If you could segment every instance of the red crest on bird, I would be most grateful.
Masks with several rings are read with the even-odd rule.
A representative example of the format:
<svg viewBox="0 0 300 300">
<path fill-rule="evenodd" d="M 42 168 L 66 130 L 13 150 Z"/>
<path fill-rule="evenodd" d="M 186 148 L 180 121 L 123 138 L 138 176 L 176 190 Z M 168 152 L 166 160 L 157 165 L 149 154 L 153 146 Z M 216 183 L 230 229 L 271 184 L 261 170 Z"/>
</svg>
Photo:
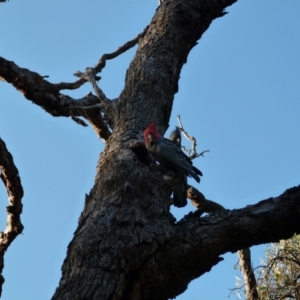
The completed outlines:
<svg viewBox="0 0 300 300">
<path fill-rule="evenodd" d="M 146 129 L 144 131 L 144 139 L 146 144 L 153 139 L 157 139 L 161 138 L 161 137 L 157 130 L 156 125 L 155 123 L 150 123 Z"/>
</svg>

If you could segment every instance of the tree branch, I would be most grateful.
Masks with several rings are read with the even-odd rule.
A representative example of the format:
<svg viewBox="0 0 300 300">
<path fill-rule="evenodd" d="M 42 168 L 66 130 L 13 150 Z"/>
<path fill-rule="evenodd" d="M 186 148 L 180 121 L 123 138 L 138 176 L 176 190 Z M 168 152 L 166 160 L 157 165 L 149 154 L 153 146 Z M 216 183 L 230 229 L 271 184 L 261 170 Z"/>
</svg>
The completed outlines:
<svg viewBox="0 0 300 300">
<path fill-rule="evenodd" d="M 107 140 L 110 135 L 109 129 L 100 112 L 99 108 L 85 112 L 82 108 L 93 105 L 99 104 L 99 100 L 97 97 L 90 94 L 83 98 L 76 100 L 66 95 L 60 93 L 60 89 L 74 89 L 80 87 L 86 80 L 80 79 L 73 83 L 63 83 L 53 84 L 44 79 L 47 76 L 41 76 L 40 74 L 18 66 L 13 62 L 0 57 L 0 79 L 11 84 L 24 95 L 26 99 L 30 100 L 35 104 L 43 108 L 47 112 L 53 116 L 57 117 L 59 116 L 70 117 L 80 125 L 87 125 L 82 121 L 76 117 L 84 116 L 91 124 L 97 135 L 105 140 Z M 71 109 L 73 107 L 81 108 L 82 109 Z"/>
<path fill-rule="evenodd" d="M 117 49 L 115 52 L 103 55 L 94 68 L 87 68 L 87 73 L 78 72 L 73 75 L 77 76 L 82 78 L 72 83 L 60 82 L 62 83 L 53 84 L 44 79 L 47 77 L 27 69 L 18 67 L 14 62 L 5 60 L 4 58 L 0 57 L 0 80 L 10 83 L 29 100 L 38 105 L 53 116 L 63 116 L 70 117 L 78 124 L 86 126 L 85 122 L 75 116 L 73 110 L 71 113 L 70 108 L 81 106 L 81 111 L 77 110 L 76 114 L 80 116 L 85 116 L 92 125 L 98 136 L 106 140 L 111 135 L 107 125 L 97 108 L 95 112 L 84 113 L 83 110 L 85 108 L 84 101 L 80 103 L 68 96 L 61 94 L 60 91 L 65 89 L 72 90 L 81 87 L 85 82 L 90 81 L 94 88 L 99 99 L 108 106 L 109 102 L 105 95 L 97 85 L 95 81 L 101 78 L 95 75 L 102 70 L 106 64 L 106 60 L 112 59 L 123 53 L 137 44 L 140 39 L 144 36 L 148 28 L 146 27 L 143 32 L 133 39 Z M 90 103 L 89 106 L 97 104 L 98 100 L 94 103 Z M 113 122 L 108 121 L 113 128 Z M 66 103 L 71 106 L 67 107 L 66 108 Z M 62 104 L 61 99 L 65 99 Z"/>
<path fill-rule="evenodd" d="M 68 108 L 68 113 L 72 116 L 84 116 L 89 122 L 99 138 L 101 138 L 105 141 L 110 137 L 111 133 L 108 126 L 101 113 L 102 106 L 101 105 L 98 98 L 91 93 L 80 99 L 75 100 L 68 96 L 61 96 L 61 102 L 62 106 Z"/>
<path fill-rule="evenodd" d="M 1 172 L 0 177 L 6 187 L 8 195 L 9 204 L 6 208 L 8 214 L 7 219 L 7 223 L 4 232 L 0 232 L 0 272 L 1 275 L 4 266 L 4 253 L 15 238 L 19 234 L 23 231 L 23 226 L 20 219 L 20 215 L 22 212 L 22 206 L 21 200 L 23 196 L 23 190 L 21 182 L 17 168 L 14 164 L 12 155 L 9 153 L 3 140 L 0 137 L 0 170 Z M 2 286 L 4 282 L 4 277 L 0 275 L 0 297 L 2 292 Z"/>
<path fill-rule="evenodd" d="M 192 204 L 193 205 L 199 210 L 195 212 L 201 211 L 201 214 L 198 213 L 198 217 L 200 217 L 200 215 L 205 212 L 211 214 L 225 209 L 223 206 L 211 200 L 207 200 L 203 194 L 198 190 L 192 186 L 188 185 L 187 194 L 187 198 L 191 200 Z"/>
<path fill-rule="evenodd" d="M 244 278 L 246 290 L 246 300 L 259 300 L 258 294 L 256 286 L 256 279 L 252 268 L 251 261 L 251 252 L 249 248 L 243 249 L 238 251 L 240 267 Z M 187 192 L 187 197 L 191 200 L 193 205 L 198 209 L 196 212 L 187 215 L 187 217 L 192 216 L 200 217 L 204 212 L 211 214 L 219 211 L 223 211 L 226 209 L 219 204 L 211 200 L 207 200 L 203 194 L 195 188 L 189 185 Z"/>
<path fill-rule="evenodd" d="M 136 45 L 139 41 L 146 33 L 148 29 L 149 26 L 147 26 L 143 31 L 143 32 L 139 34 L 133 39 L 127 42 L 122 46 L 120 47 L 115 51 L 111 53 L 102 55 L 98 62 L 94 67 L 96 73 L 98 73 L 102 71 L 106 64 L 106 60 L 109 60 L 114 58 L 125 52 Z"/>
<path fill-rule="evenodd" d="M 114 52 L 102 55 L 98 62 L 94 67 L 95 68 L 86 68 L 86 72 L 85 72 L 78 71 L 73 75 L 82 78 L 78 81 L 83 81 L 83 82 L 87 81 L 91 82 L 96 93 L 101 102 L 107 102 L 108 100 L 103 92 L 98 86 L 95 82 L 101 79 L 100 77 L 96 76 L 96 74 L 102 71 L 106 64 L 106 60 L 109 60 L 114 58 L 125 52 L 136 45 L 138 42 L 145 34 L 147 32 L 148 26 L 147 26 L 142 33 L 138 34 L 135 38 L 127 42 L 122 46 L 120 47 L 115 51 Z"/>
<path fill-rule="evenodd" d="M 177 119 L 180 126 L 179 127 L 179 128 L 181 132 L 186 138 L 188 140 L 192 142 L 192 149 L 190 150 L 183 147 L 185 151 L 189 152 L 188 153 L 188 157 L 189 155 L 190 159 L 192 159 L 196 158 L 200 156 L 204 156 L 204 153 L 209 152 L 209 150 L 202 151 L 201 153 L 197 153 L 196 149 L 197 143 L 196 139 L 194 136 L 190 136 L 187 132 L 187 131 L 184 130 L 183 125 L 180 118 L 180 115 L 177 115 Z"/>
<path fill-rule="evenodd" d="M 168 299 L 174 297 L 185 290 L 189 282 L 207 272 L 215 265 L 223 259 L 220 255 L 230 252 L 235 252 L 242 248 L 246 248 L 258 244 L 274 242 L 280 239 L 286 239 L 291 237 L 295 233 L 300 233 L 300 186 L 286 190 L 281 196 L 261 201 L 257 204 L 248 206 L 242 209 L 221 211 L 208 217 L 198 219 L 192 218 L 182 220 L 175 227 L 168 242 L 164 245 L 148 260 L 146 265 L 143 270 L 143 274 L 138 276 L 138 280 L 141 285 L 144 279 L 149 277 L 149 271 L 155 279 L 160 278 L 157 282 L 155 289 L 142 289 L 142 295 L 141 299 Z M 171 257 L 172 264 L 167 266 L 164 270 L 160 267 L 167 259 L 169 262 Z"/>
<path fill-rule="evenodd" d="M 244 278 L 246 293 L 246 299 L 249 300 L 259 300 L 259 298 L 257 288 L 257 284 L 254 272 L 252 267 L 251 260 L 251 253 L 249 248 L 241 250 L 238 251 L 238 252 L 240 267 Z"/>
<path fill-rule="evenodd" d="M 96 72 L 94 68 L 86 68 L 86 72 L 84 73 L 77 71 L 74 75 L 79 77 L 83 80 L 89 81 L 92 85 L 96 93 L 96 94 L 103 106 L 108 104 L 109 102 L 102 90 L 99 87 L 96 82 L 97 78 L 96 77 Z"/>
<path fill-rule="evenodd" d="M 63 82 L 56 84 L 52 84 L 55 90 L 56 89 L 57 91 L 66 90 L 72 90 L 80 88 L 85 82 L 86 84 L 86 80 L 85 80 L 81 78 L 80 79 L 72 83 L 67 83 Z"/>
</svg>

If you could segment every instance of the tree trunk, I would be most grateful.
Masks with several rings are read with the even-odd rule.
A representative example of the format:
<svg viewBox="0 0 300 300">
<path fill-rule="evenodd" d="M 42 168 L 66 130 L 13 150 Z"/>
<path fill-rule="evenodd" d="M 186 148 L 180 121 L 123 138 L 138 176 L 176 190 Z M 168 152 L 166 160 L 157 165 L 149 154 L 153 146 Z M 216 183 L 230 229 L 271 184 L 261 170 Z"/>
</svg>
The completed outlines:
<svg viewBox="0 0 300 300">
<path fill-rule="evenodd" d="M 142 163 L 130 149 L 130 143 L 142 138 L 142 132 L 151 121 L 155 121 L 161 134 L 167 127 L 174 95 L 177 91 L 180 71 L 187 58 L 189 52 L 214 19 L 223 15 L 223 9 L 236 1 L 181 1 L 165 1 L 158 9 L 144 37 L 140 40 L 138 49 L 127 73 L 125 87 L 119 98 L 110 104 L 110 108 L 106 110 L 107 118 L 113 131 L 99 160 L 95 185 L 86 199 L 85 206 L 62 268 L 62 279 L 52 299 L 166 299 L 174 297 L 183 292 L 191 280 L 198 277 L 208 271 L 222 259 L 219 255 L 229 251 L 234 251 L 256 244 L 290 236 L 300 229 L 298 221 L 300 210 L 289 211 L 295 204 L 295 196 L 298 200 L 300 187 L 285 194 L 290 200 L 283 203 L 289 207 L 278 210 L 280 200 L 273 200 L 242 210 L 221 212 L 208 218 L 192 218 L 183 220 L 176 224 L 169 210 L 170 190 L 159 172 Z"/>
<path fill-rule="evenodd" d="M 177 223 L 170 213 L 170 201 L 171 190 L 156 167 L 140 161 L 130 147 L 132 143 L 142 139 L 142 132 L 150 122 L 156 122 L 159 131 L 162 135 L 167 127 L 172 107 L 174 95 L 177 91 L 180 73 L 190 51 L 214 19 L 224 15 L 224 9 L 237 0 L 166 0 L 158 8 L 145 34 L 141 36 L 136 54 L 126 74 L 125 87 L 118 99 L 109 102 L 103 94 L 100 106 L 95 96 L 89 95 L 81 101 L 74 101 L 58 92 L 63 89 L 77 88 L 84 83 L 86 78 L 72 84 L 51 84 L 38 74 L 21 68 L 12 63 L 0 58 L 0 78 L 10 83 L 23 93 L 26 98 L 41 106 L 48 112 L 54 115 L 70 116 L 72 106 L 87 103 L 98 105 L 98 113 L 84 115 L 97 128 L 99 136 L 106 140 L 106 147 L 99 160 L 94 186 L 85 200 L 85 205 L 73 238 L 68 247 L 67 256 L 62 267 L 62 277 L 53 299 L 87 300 L 166 299 L 175 297 L 186 289 L 189 282 L 207 272 L 222 259 L 221 255 L 229 251 L 233 252 L 257 244 L 271 242 L 290 237 L 295 233 L 300 233 L 300 187 L 288 190 L 282 195 L 239 210 L 223 210 L 203 219 L 192 213 Z M 99 113 L 100 109 L 104 112 L 106 125 Z M 81 120 L 71 114 L 73 119 L 82 125 Z M 111 135 L 107 123 L 112 130 Z"/>
</svg>

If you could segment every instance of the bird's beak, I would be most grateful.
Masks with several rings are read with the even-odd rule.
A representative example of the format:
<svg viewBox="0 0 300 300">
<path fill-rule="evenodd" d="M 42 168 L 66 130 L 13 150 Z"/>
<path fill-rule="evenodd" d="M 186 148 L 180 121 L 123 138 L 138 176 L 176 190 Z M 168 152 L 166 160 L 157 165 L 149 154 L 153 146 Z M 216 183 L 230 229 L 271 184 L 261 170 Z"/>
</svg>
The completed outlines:
<svg viewBox="0 0 300 300">
<path fill-rule="evenodd" d="M 153 135 L 149 134 L 148 133 L 148 137 L 149 141 L 153 141 Z"/>
</svg>

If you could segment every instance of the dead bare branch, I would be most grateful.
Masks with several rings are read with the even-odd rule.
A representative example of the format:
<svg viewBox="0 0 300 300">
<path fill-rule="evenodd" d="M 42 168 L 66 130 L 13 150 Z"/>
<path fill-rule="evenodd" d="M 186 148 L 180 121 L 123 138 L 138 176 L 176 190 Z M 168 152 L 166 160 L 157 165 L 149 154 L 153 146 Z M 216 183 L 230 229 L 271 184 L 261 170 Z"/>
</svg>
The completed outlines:
<svg viewBox="0 0 300 300">
<path fill-rule="evenodd" d="M 183 146 L 182 148 L 187 152 L 190 159 L 192 159 L 196 158 L 200 156 L 204 156 L 204 153 L 209 152 L 209 150 L 202 151 L 201 153 L 197 153 L 196 149 L 197 143 L 196 139 L 194 136 L 190 136 L 184 129 L 180 118 L 180 115 L 177 115 L 177 119 L 179 124 L 179 128 L 181 132 L 185 137 L 188 140 L 192 142 L 192 149 L 190 150 Z"/>
<path fill-rule="evenodd" d="M 58 89 L 57 90 L 57 91 L 66 90 L 72 90 L 80 88 L 85 82 L 87 81 L 82 78 L 80 78 L 80 79 L 72 83 L 68 83 L 62 82 L 57 84 L 53 84 L 54 88 Z"/>
<path fill-rule="evenodd" d="M 97 96 L 102 104 L 107 104 L 109 100 L 106 97 L 104 93 L 99 87 L 96 82 L 96 72 L 94 68 L 86 68 L 86 72 L 85 73 L 81 73 L 79 70 L 76 74 L 76 76 L 79 75 L 84 79 L 90 82 L 92 85 Z"/>
<path fill-rule="evenodd" d="M 104 54 L 100 59 L 94 68 L 87 68 L 86 73 L 78 72 L 75 75 L 81 78 L 77 81 L 70 83 L 63 82 L 55 84 L 49 82 L 44 78 L 48 77 L 18 66 L 13 62 L 0 57 L 0 79 L 11 84 L 26 97 L 25 98 L 40 106 L 47 112 L 54 116 L 61 116 L 70 117 L 78 124 L 86 126 L 85 122 L 78 118 L 78 116 L 84 116 L 91 124 L 97 135 L 105 140 L 110 136 L 110 132 L 106 123 L 102 116 L 98 106 L 99 100 L 108 104 L 108 100 L 105 95 L 95 82 L 101 78 L 95 74 L 99 72 L 105 67 L 106 60 L 114 58 L 136 45 L 146 32 L 148 28 L 147 26 L 137 37 L 118 48 L 115 52 L 108 54 Z M 66 95 L 61 94 L 60 91 L 65 89 L 70 90 L 76 89 L 82 86 L 87 81 L 91 82 L 97 95 L 98 99 L 95 97 L 93 102 L 86 105 L 91 99 L 91 95 L 83 101 L 77 101 Z M 83 109 L 87 106 L 90 109 L 95 105 L 95 111 L 86 113 Z M 77 107 L 77 111 L 73 110 Z"/>
<path fill-rule="evenodd" d="M 80 81 L 86 82 L 87 81 L 91 82 L 96 93 L 98 97 L 101 101 L 106 101 L 108 100 L 105 95 L 95 82 L 101 79 L 101 77 L 96 76 L 96 74 L 102 71 L 106 64 L 106 60 L 109 60 L 114 58 L 125 52 L 136 45 L 139 41 L 145 34 L 147 32 L 148 26 L 147 26 L 142 33 L 138 34 L 135 38 L 127 42 L 122 46 L 117 49 L 116 51 L 102 55 L 98 62 L 94 67 L 95 68 L 86 68 L 86 72 L 77 71 L 74 75 L 75 76 L 80 77 Z"/>
<path fill-rule="evenodd" d="M 66 96 L 62 97 L 63 105 L 66 105 L 69 109 L 70 115 L 77 116 L 84 116 L 89 122 L 99 138 L 103 139 L 104 143 L 110 136 L 111 132 L 101 113 L 102 106 L 99 102 L 99 98 L 90 93 L 82 99 L 75 100 L 75 101 L 71 98 Z"/>
<path fill-rule="evenodd" d="M 20 179 L 18 171 L 13 161 L 13 157 L 7 149 L 4 142 L 0 137 L 0 170 L 1 172 L 0 177 L 6 187 L 8 195 L 9 204 L 6 208 L 8 214 L 7 219 L 7 223 L 4 232 L 0 232 L 0 274 L 1 274 L 4 266 L 4 253 L 15 238 L 19 234 L 23 231 L 23 226 L 20 219 L 20 215 L 22 212 L 22 206 L 21 200 L 23 196 L 23 190 Z M 2 292 L 2 285 L 4 282 L 4 277 L 0 275 L 0 297 Z"/>
<path fill-rule="evenodd" d="M 105 140 L 110 136 L 110 132 L 106 123 L 101 115 L 99 107 L 95 107 L 95 109 L 90 109 L 87 113 L 83 108 L 100 104 L 99 99 L 91 94 L 77 100 L 70 97 L 59 92 L 62 89 L 74 89 L 81 86 L 86 80 L 80 79 L 73 83 L 63 83 L 53 84 L 44 79 L 46 78 L 35 72 L 20 67 L 13 62 L 0 57 L 0 79 L 11 84 L 29 100 L 41 107 L 47 112 L 53 116 L 71 117 L 76 123 L 83 125 L 83 123 L 78 121 L 77 117 L 83 116 L 89 121 L 99 137 Z M 72 109 L 75 107 L 79 109 Z"/>
<path fill-rule="evenodd" d="M 204 158 L 204 153 L 209 152 L 209 150 L 205 150 L 203 151 L 196 155 L 198 156 L 195 157 L 198 157 L 203 156 Z"/>
<path fill-rule="evenodd" d="M 94 67 L 96 73 L 98 73 L 102 71 L 106 64 L 106 60 L 109 60 L 114 58 L 125 52 L 129 49 L 135 46 L 139 41 L 146 33 L 148 29 L 149 26 L 147 26 L 143 31 L 143 32 L 139 34 L 133 39 L 127 42 L 122 46 L 120 47 L 114 52 L 107 54 L 102 55 L 98 62 Z"/>
</svg>

